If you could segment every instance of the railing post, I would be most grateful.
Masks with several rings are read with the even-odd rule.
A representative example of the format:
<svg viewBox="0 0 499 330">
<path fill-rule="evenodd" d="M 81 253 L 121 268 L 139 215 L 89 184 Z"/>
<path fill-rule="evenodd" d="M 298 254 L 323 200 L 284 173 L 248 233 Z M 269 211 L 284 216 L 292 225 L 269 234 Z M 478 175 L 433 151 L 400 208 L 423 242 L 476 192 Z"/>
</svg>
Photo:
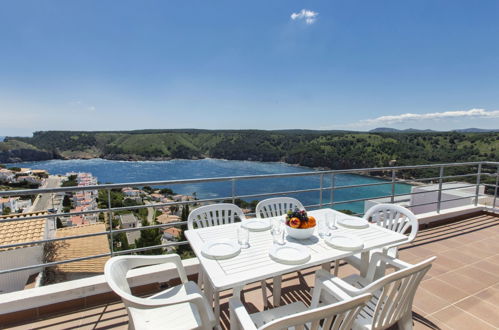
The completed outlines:
<svg viewBox="0 0 499 330">
<path fill-rule="evenodd" d="M 320 193 L 319 200 L 319 208 L 322 208 L 323 204 L 323 187 L 324 175 L 322 172 L 320 175 L 320 188 L 319 195 Z"/>
<path fill-rule="evenodd" d="M 391 203 L 393 204 L 395 201 L 395 187 L 396 173 L 395 169 L 392 169 L 391 188 Z"/>
<path fill-rule="evenodd" d="M 232 198 L 232 202 L 234 205 L 235 201 L 235 194 L 236 184 L 236 180 L 237 179 L 233 178 L 231 180 L 232 189 L 230 190 L 232 190 L 231 194 Z"/>
<path fill-rule="evenodd" d="M 476 206 L 478 205 L 479 191 L 481 176 L 482 163 L 481 162 L 478 166 L 477 173 L 476 188 L 475 197 L 475 201 L 474 205 Z"/>
<path fill-rule="evenodd" d="M 334 200 L 335 182 L 335 173 L 332 173 L 331 178 L 331 189 L 330 202 L 332 209 L 334 205 Z"/>
<path fill-rule="evenodd" d="M 114 256 L 114 246 L 113 227 L 113 214 L 111 210 L 111 189 L 107 189 L 108 205 L 108 220 L 109 226 L 110 240 L 110 244 L 111 256 Z"/>
<path fill-rule="evenodd" d="M 494 193 L 493 205 L 493 209 L 495 209 L 496 205 L 497 193 L 498 193 L 499 177 L 499 165 L 497 166 L 496 179 Z"/>
<path fill-rule="evenodd" d="M 443 181 L 444 171 L 444 167 L 440 165 L 439 180 L 438 198 L 437 201 L 437 213 L 440 213 L 441 209 L 442 190 Z"/>
</svg>

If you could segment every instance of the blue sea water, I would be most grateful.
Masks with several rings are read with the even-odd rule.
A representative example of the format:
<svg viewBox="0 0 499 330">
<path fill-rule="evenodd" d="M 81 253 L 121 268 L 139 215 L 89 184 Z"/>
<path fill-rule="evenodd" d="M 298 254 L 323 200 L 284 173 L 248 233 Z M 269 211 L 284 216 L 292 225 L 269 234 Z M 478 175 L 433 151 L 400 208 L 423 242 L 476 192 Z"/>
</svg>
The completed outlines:
<svg viewBox="0 0 499 330">
<path fill-rule="evenodd" d="M 55 160 L 32 162 L 12 163 L 7 166 L 29 167 L 35 169 L 43 169 L 52 174 L 65 174 L 69 172 L 89 172 L 96 176 L 100 183 L 119 183 L 219 177 L 307 172 L 315 172 L 311 168 L 295 166 L 282 163 L 253 162 L 249 161 L 233 161 L 213 159 L 190 160 L 152 161 L 118 161 L 98 159 L 88 160 Z M 280 178 L 249 180 L 237 180 L 235 187 L 236 195 L 245 195 L 305 189 L 318 188 L 320 184 L 319 175 L 288 178 Z M 199 199 L 225 197 L 230 198 L 232 191 L 232 182 L 217 182 L 212 183 L 172 185 L 167 187 L 181 194 L 196 194 Z M 391 183 L 384 185 L 365 187 L 340 189 L 334 192 L 334 202 L 345 201 L 363 198 L 372 198 L 391 194 Z M 381 179 L 350 174 L 338 174 L 335 179 L 336 186 L 344 186 L 358 184 L 364 184 L 385 181 Z M 319 192 L 309 192 L 293 195 L 305 205 L 319 204 Z M 336 205 L 335 209 L 348 209 L 357 213 L 363 213 L 364 207 L 363 201 Z M 396 194 L 406 193 L 410 191 L 410 185 L 402 184 L 396 184 Z M 323 192 L 323 201 L 328 203 L 331 199 L 330 191 Z M 331 185 L 331 178 L 327 175 L 324 180 L 324 187 Z M 248 198 L 248 200 L 259 198 Z"/>
</svg>

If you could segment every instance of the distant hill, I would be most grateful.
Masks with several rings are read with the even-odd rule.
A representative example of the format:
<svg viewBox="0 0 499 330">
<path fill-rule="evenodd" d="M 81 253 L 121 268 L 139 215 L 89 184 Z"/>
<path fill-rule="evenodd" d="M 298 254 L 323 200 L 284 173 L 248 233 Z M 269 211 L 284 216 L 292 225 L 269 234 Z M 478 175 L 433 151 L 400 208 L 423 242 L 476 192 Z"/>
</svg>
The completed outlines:
<svg viewBox="0 0 499 330">
<path fill-rule="evenodd" d="M 10 162 L 62 158 L 99 158 L 122 160 L 151 160 L 215 158 L 233 160 L 278 161 L 312 167 L 320 167 L 337 169 L 385 166 L 392 160 L 397 160 L 397 165 L 414 165 L 418 164 L 475 161 L 484 160 L 499 161 L 499 132 L 479 133 L 416 131 L 346 132 L 340 131 L 286 130 L 275 131 L 253 130 L 208 130 L 181 129 L 177 130 L 152 130 L 109 132 L 67 131 L 47 131 L 35 132 L 32 137 L 7 137 L 5 142 L 0 142 L 0 162 Z"/>
<path fill-rule="evenodd" d="M 464 133 L 480 133 L 495 132 L 499 132 L 499 129 L 488 129 L 472 128 L 468 128 L 466 129 L 458 129 L 454 130 L 455 132 Z"/>
<path fill-rule="evenodd" d="M 371 133 L 427 133 L 446 132 L 444 131 L 437 131 L 429 129 L 413 129 L 415 128 L 403 129 L 404 130 L 394 128 L 384 127 L 380 127 L 368 131 Z M 490 129 L 470 128 L 464 129 L 457 129 L 449 131 L 448 132 L 471 133 L 482 133 L 495 132 L 499 132 L 499 129 Z"/>
<path fill-rule="evenodd" d="M 369 131 L 371 133 L 425 133 L 438 132 L 433 130 L 427 129 L 423 130 L 410 128 L 408 129 L 401 130 L 393 128 L 381 127 L 380 128 L 376 128 Z"/>
<path fill-rule="evenodd" d="M 5 136 L 0 136 L 0 142 L 3 142 L 5 138 Z"/>
</svg>

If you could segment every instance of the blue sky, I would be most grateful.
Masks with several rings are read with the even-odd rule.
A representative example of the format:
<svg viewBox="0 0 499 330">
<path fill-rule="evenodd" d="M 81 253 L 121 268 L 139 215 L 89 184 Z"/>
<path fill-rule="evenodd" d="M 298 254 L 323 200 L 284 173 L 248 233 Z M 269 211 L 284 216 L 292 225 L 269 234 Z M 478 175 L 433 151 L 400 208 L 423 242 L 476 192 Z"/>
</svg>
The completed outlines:
<svg viewBox="0 0 499 330">
<path fill-rule="evenodd" d="M 121 130 L 150 128 L 267 129 L 299 128 L 368 130 L 375 127 L 424 128 L 443 130 L 468 127 L 499 128 L 499 2 L 495 0 L 468 1 L 448 0 L 376 1 L 334 0 L 298 1 L 146 1 L 64 1 L 0 1 L 0 135 L 28 135 L 37 130 Z"/>
</svg>

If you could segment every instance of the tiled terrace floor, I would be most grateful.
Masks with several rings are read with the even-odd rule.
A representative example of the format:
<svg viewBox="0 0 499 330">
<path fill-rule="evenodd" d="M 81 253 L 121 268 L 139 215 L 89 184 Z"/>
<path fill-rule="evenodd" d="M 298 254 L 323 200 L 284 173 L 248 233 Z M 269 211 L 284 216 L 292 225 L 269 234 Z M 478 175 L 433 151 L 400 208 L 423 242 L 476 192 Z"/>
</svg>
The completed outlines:
<svg viewBox="0 0 499 330">
<path fill-rule="evenodd" d="M 438 258 L 419 288 L 413 307 L 413 316 L 415 329 L 499 329 L 499 217 L 484 213 L 420 231 L 416 240 L 409 246 L 404 247 L 400 252 L 400 259 L 414 263 L 434 255 Z M 68 314 L 46 318 L 42 320 L 30 321 L 13 329 L 88 329 L 127 328 L 127 315 L 121 303 L 115 303 Z M 311 287 L 315 269 L 308 269 L 302 272 L 285 276 L 283 282 L 283 303 L 299 299 L 309 304 Z M 251 311 L 263 308 L 259 286 L 249 286 L 244 293 L 245 300 Z M 228 327 L 227 301 L 230 293 L 222 294 L 222 326 Z M 355 271 L 349 266 L 341 266 L 339 276 L 345 276 Z"/>
</svg>

